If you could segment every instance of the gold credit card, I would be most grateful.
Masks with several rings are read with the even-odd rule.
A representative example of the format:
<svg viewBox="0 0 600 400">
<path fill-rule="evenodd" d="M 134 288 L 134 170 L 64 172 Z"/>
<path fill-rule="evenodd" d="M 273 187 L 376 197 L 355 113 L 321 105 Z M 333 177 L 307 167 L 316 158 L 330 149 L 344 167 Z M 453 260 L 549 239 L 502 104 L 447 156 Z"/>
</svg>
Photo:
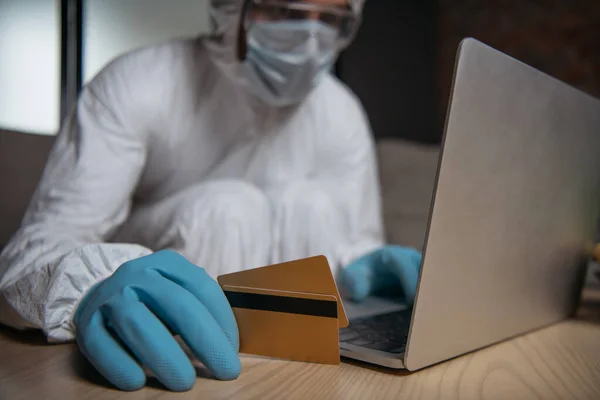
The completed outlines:
<svg viewBox="0 0 600 400">
<path fill-rule="evenodd" d="M 328 262 L 326 256 L 317 256 L 308 258 L 222 275 L 217 278 L 221 287 L 228 286 L 233 286 L 299 293 L 305 293 L 325 295 L 333 295 L 337 300 L 337 320 L 340 329 L 348 326 L 348 321 L 339 292 Z"/>
<path fill-rule="evenodd" d="M 340 364 L 339 343 L 338 301 L 335 295 L 308 293 L 225 285 L 222 288 L 233 310 L 238 325 L 240 338 L 240 353 L 298 361 L 331 364 Z"/>
</svg>

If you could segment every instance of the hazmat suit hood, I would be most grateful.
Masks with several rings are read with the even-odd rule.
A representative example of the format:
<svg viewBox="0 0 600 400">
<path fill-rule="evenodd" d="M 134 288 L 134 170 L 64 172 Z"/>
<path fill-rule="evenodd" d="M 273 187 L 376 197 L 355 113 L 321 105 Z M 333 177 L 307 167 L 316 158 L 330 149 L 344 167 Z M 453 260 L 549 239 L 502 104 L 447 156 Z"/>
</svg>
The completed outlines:
<svg viewBox="0 0 600 400">
<path fill-rule="evenodd" d="M 249 0 L 210 0 L 209 7 L 209 13 L 211 25 L 211 32 L 207 42 L 207 47 L 213 60 L 220 70 L 231 80 L 237 84 L 246 85 L 237 70 L 241 62 L 238 58 L 239 45 L 238 47 L 240 22 L 244 6 Z M 365 0 L 347 0 L 351 10 L 356 14 L 360 16 Z"/>
</svg>

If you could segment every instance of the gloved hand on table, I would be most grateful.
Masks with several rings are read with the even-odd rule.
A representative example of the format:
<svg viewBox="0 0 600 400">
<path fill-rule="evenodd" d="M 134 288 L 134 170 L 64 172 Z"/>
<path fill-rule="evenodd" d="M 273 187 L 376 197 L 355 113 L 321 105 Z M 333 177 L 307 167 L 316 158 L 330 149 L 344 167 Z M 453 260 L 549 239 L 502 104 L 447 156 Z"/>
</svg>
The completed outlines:
<svg viewBox="0 0 600 400">
<path fill-rule="evenodd" d="M 342 292 L 353 301 L 360 302 L 370 295 L 396 295 L 410 305 L 414 302 L 422 256 L 420 252 L 412 248 L 395 245 L 388 245 L 357 259 L 341 270 L 340 275 L 340 284 Z"/>
<path fill-rule="evenodd" d="M 171 251 L 162 251 L 125 263 L 118 268 L 113 275 L 90 290 L 80 304 L 74 318 L 76 326 L 76 340 L 83 354 L 105 378 L 121 390 L 136 390 L 145 386 L 146 376 L 143 367 L 148 368 L 162 384 L 172 391 L 184 391 L 193 388 L 197 374 L 191 362 L 170 332 L 180 336 L 196 356 L 213 374 L 217 379 L 230 380 L 237 378 L 241 370 L 238 330 L 234 315 L 226 298 L 219 285 L 200 268 L 187 261 L 183 256 Z"/>
</svg>

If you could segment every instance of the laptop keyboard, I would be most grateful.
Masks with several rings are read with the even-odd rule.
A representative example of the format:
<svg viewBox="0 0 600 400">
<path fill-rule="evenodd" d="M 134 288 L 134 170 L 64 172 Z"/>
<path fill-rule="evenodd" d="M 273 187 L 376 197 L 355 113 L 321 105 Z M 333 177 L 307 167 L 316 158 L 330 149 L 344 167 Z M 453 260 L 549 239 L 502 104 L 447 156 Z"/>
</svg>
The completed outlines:
<svg viewBox="0 0 600 400">
<path fill-rule="evenodd" d="M 371 349 L 395 354 L 399 354 L 405 352 L 409 329 L 412 309 L 410 309 L 355 319 L 351 321 L 348 327 L 340 329 L 340 342 L 346 343 Z"/>
</svg>

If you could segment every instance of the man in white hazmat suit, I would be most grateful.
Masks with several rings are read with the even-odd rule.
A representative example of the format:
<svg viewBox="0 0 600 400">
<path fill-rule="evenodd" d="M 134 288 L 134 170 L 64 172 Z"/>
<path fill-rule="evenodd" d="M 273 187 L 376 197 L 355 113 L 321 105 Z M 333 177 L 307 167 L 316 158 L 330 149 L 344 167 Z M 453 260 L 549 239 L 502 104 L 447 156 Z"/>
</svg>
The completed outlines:
<svg viewBox="0 0 600 400">
<path fill-rule="evenodd" d="M 272 1 L 268 0 L 211 0 L 214 33 L 210 37 L 179 39 L 129 52 L 110 63 L 84 89 L 75 108 L 60 133 L 21 227 L 0 255 L 0 322 L 18 329 L 41 329 L 52 343 L 76 340 L 83 354 L 103 376 L 121 390 L 137 390 L 145 385 L 147 367 L 168 390 L 189 390 L 195 383 L 195 369 L 172 336 L 176 332 L 217 379 L 235 379 L 241 371 L 237 325 L 226 298 L 213 278 L 221 274 L 325 253 L 346 294 L 357 300 L 390 287 L 412 302 L 420 261 L 420 252 L 384 243 L 374 146 L 367 121 L 358 100 L 328 72 L 340 51 L 349 43 L 358 25 L 363 0 Z"/>
</svg>

